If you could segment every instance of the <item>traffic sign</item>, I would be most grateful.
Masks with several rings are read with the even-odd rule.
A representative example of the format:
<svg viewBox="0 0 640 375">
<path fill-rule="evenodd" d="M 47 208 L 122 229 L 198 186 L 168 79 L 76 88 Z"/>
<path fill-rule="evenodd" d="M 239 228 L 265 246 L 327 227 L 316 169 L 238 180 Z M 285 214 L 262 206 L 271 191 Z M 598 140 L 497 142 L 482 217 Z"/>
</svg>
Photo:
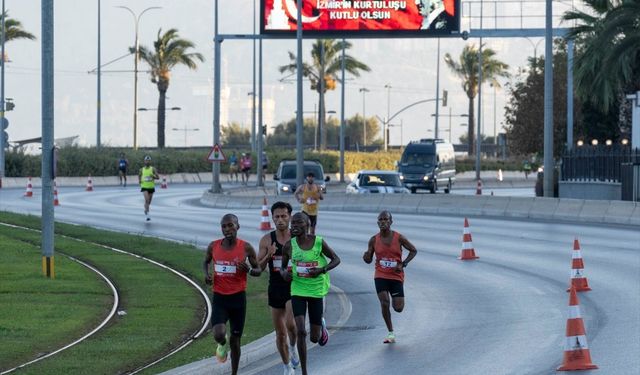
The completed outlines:
<svg viewBox="0 0 640 375">
<path fill-rule="evenodd" d="M 9 124 L 9 123 L 8 119 L 6 117 L 2 117 L 1 126 L 1 130 L 6 130 Z"/>
<path fill-rule="evenodd" d="M 207 158 L 208 162 L 222 162 L 226 161 L 226 158 L 223 153 L 221 147 L 217 144 L 215 144 L 211 150 Z"/>
</svg>

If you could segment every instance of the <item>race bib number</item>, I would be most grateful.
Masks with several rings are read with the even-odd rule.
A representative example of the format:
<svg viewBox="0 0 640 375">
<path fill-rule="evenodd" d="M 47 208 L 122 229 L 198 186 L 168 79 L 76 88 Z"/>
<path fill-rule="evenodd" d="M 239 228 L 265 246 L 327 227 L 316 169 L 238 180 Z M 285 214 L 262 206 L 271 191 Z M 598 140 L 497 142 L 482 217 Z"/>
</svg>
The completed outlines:
<svg viewBox="0 0 640 375">
<path fill-rule="evenodd" d="M 225 275 L 234 274 L 235 274 L 237 269 L 236 265 L 228 262 L 222 262 L 218 263 L 218 262 L 214 264 L 214 269 L 217 274 Z"/>
<path fill-rule="evenodd" d="M 149 182 L 153 181 L 153 180 L 152 176 L 145 176 L 144 179 L 145 182 Z"/>
<path fill-rule="evenodd" d="M 384 259 L 381 259 L 379 262 L 380 266 L 384 268 L 394 268 L 397 266 L 397 262 L 395 261 L 388 260 Z"/>
<path fill-rule="evenodd" d="M 300 262 L 296 263 L 296 271 L 299 277 L 303 277 L 308 278 L 312 277 L 310 274 L 310 270 L 317 267 L 318 263 L 319 262 L 315 261 L 313 262 Z"/>
<path fill-rule="evenodd" d="M 307 205 L 313 205 L 317 204 L 317 201 L 314 199 L 310 197 L 306 200 Z"/>
<path fill-rule="evenodd" d="M 273 256 L 273 271 L 276 272 L 280 272 L 281 268 L 282 260 L 282 256 Z M 291 272 L 292 268 L 291 265 L 291 261 L 289 260 L 288 264 L 287 271 Z"/>
</svg>

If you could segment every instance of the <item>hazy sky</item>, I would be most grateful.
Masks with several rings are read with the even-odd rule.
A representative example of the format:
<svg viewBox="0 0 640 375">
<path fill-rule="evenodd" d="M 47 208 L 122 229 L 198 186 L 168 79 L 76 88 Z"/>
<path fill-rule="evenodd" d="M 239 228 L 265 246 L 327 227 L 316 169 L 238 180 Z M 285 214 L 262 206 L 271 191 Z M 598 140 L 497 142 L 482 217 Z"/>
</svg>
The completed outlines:
<svg viewBox="0 0 640 375">
<path fill-rule="evenodd" d="M 177 28 L 181 37 L 191 40 L 206 59 L 195 72 L 181 67 L 172 72 L 167 107 L 182 107 L 181 111 L 167 112 L 167 146 L 184 146 L 185 133 L 171 128 L 199 128 L 199 132 L 188 132 L 188 145 L 210 146 L 212 142 L 213 12 L 213 0 L 102 0 L 102 64 L 127 54 L 134 41 L 134 23 L 131 14 L 115 6 L 126 5 L 137 13 L 150 6 L 163 7 L 144 14 L 140 22 L 140 43 L 151 48 L 159 29 Z M 86 73 L 97 66 L 97 0 L 55 0 L 55 138 L 79 135 L 81 144 L 94 145 L 96 141 L 96 75 Z M 366 116 L 387 116 L 388 92 L 391 115 L 405 106 L 420 100 L 435 98 L 436 84 L 437 40 L 433 39 L 353 39 L 350 54 L 369 65 L 372 71 L 346 82 L 346 118 L 363 113 L 363 96 L 358 89 L 365 87 L 370 90 L 364 98 Z M 10 60 L 6 67 L 6 97 L 14 99 L 15 111 L 5 113 L 10 122 L 8 130 L 10 141 L 36 137 L 41 135 L 40 50 L 40 0 L 5 0 L 10 16 L 21 21 L 25 29 L 38 36 L 38 41 L 14 41 L 5 46 Z M 131 146 L 133 142 L 133 57 L 129 56 L 103 68 L 102 87 L 102 144 L 115 146 Z M 229 92 L 229 120 L 248 126 L 250 119 L 249 93 L 252 89 L 252 45 L 250 41 L 228 40 L 223 43 L 223 61 L 222 84 Z M 295 51 L 295 40 L 265 40 L 263 46 L 264 98 L 274 103 L 273 126 L 294 116 L 296 91 L 294 82 L 282 82 L 278 67 L 289 62 L 287 51 Z M 484 27 L 493 28 L 498 18 L 498 27 L 543 27 L 544 1 L 498 2 L 485 1 Z M 251 0 L 220 0 L 220 34 L 251 34 L 254 29 L 251 22 L 254 6 Z M 434 120 L 434 103 L 418 105 L 398 116 L 392 123 L 403 123 L 402 142 L 433 136 Z M 530 42 L 524 39 L 484 39 L 485 44 L 497 51 L 497 58 L 510 64 L 512 73 L 526 64 L 540 38 L 532 38 Z M 441 60 L 441 87 L 449 91 L 449 105 L 453 114 L 467 113 L 468 102 L 459 82 Z M 140 146 L 156 146 L 156 112 L 140 112 L 138 118 L 138 141 Z M 158 94 L 147 73 L 141 72 L 139 76 L 138 107 L 157 107 Z M 492 136 L 494 131 L 494 91 L 487 83 L 485 87 L 484 108 L 485 134 Z M 478 44 L 478 40 L 441 39 L 441 59 L 448 52 L 457 57 L 466 43 Z M 313 112 L 318 95 L 304 82 L 304 111 Z M 497 110 L 496 123 L 500 133 L 505 96 L 505 90 L 498 90 L 495 97 Z M 340 111 L 340 86 L 326 95 L 328 110 Z M 451 120 L 454 143 L 466 128 L 459 126 L 467 120 L 456 116 Z M 449 118 L 440 118 L 441 137 L 448 138 Z M 400 127 L 391 129 L 390 144 L 400 144 Z M 478 3 L 464 2 L 464 13 L 478 12 Z M 555 4 L 556 14 L 570 8 L 571 2 Z M 303 57 L 307 58 L 312 40 L 307 40 Z M 537 46 L 538 56 L 544 52 L 544 41 Z M 440 108 L 441 114 L 449 114 L 449 108 Z M 468 28 L 469 20 L 463 19 L 463 28 Z M 390 92 L 383 87 L 391 84 Z M 473 28 L 479 27 L 475 19 Z"/>
</svg>

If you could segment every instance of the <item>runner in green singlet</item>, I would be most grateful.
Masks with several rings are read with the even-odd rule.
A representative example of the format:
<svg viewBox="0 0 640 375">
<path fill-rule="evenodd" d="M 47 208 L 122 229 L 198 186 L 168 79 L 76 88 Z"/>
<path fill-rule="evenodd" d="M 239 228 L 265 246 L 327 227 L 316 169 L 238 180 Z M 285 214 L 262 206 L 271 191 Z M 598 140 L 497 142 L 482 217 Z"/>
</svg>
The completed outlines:
<svg viewBox="0 0 640 375">
<path fill-rule="evenodd" d="M 146 221 L 150 221 L 149 212 L 150 206 L 155 190 L 155 180 L 159 179 L 159 176 L 156 171 L 154 167 L 150 165 L 151 163 L 151 157 L 148 155 L 144 157 L 144 166 L 140 169 L 139 174 L 139 181 L 141 188 L 141 192 L 143 192 L 145 202 L 144 205 L 144 210 Z"/>
<path fill-rule="evenodd" d="M 291 222 L 291 239 L 284 244 L 280 273 L 285 280 L 291 279 L 291 300 L 294 318 L 296 326 L 298 351 L 303 375 L 307 375 L 306 357 L 307 359 L 305 318 L 308 307 L 309 313 L 310 331 L 310 341 L 324 347 L 328 341 L 329 335 L 323 315 L 323 297 L 329 292 L 330 280 L 327 272 L 339 265 L 340 259 L 329 245 L 319 236 L 307 234 L 310 223 L 309 218 L 305 213 L 300 212 L 293 215 Z M 286 268 L 291 259 L 292 270 L 290 274 Z"/>
</svg>

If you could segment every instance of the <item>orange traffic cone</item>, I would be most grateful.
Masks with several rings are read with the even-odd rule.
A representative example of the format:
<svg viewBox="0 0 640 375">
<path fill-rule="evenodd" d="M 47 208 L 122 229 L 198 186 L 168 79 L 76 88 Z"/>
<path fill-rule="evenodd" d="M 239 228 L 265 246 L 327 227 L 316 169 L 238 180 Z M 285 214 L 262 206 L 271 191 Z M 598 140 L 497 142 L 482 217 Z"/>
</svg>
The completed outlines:
<svg viewBox="0 0 640 375">
<path fill-rule="evenodd" d="M 163 189 L 167 189 L 168 187 L 167 180 L 166 182 L 166 178 L 167 177 L 163 176 L 161 184 L 161 188 Z"/>
<path fill-rule="evenodd" d="M 477 195 L 482 195 L 482 181 L 479 179 L 477 182 L 476 196 Z"/>
<path fill-rule="evenodd" d="M 574 286 L 577 292 L 593 290 L 589 287 L 587 278 L 584 275 L 584 265 L 581 253 L 580 245 L 577 237 L 574 241 L 574 246 L 572 254 L 572 263 L 571 278 L 570 287 Z M 567 289 L 568 292 L 571 289 Z"/>
<path fill-rule="evenodd" d="M 592 363 L 588 346 L 583 320 L 581 316 L 579 302 L 575 288 L 571 286 L 570 290 L 569 311 L 566 326 L 566 338 L 565 342 L 563 362 L 561 366 L 557 368 L 557 371 L 567 371 L 595 369 L 599 367 Z"/>
<path fill-rule="evenodd" d="M 31 177 L 28 177 L 28 180 L 25 193 L 24 196 L 27 197 L 31 197 L 33 196 L 33 192 L 32 187 Z"/>
<path fill-rule="evenodd" d="M 55 180 L 54 181 L 54 188 L 53 192 L 54 196 L 53 204 L 54 206 L 58 206 L 60 205 L 59 201 L 58 196 L 57 184 Z"/>
<path fill-rule="evenodd" d="M 464 260 L 473 260 L 479 258 L 475 253 L 472 242 L 472 239 L 467 218 L 465 218 L 464 224 L 462 249 L 461 256 L 457 259 Z"/>
<path fill-rule="evenodd" d="M 262 230 L 272 230 L 272 228 L 270 224 L 270 220 L 267 205 L 267 200 L 264 196 L 263 201 L 261 216 L 261 221 L 259 229 Z"/>
<path fill-rule="evenodd" d="M 91 175 L 89 175 L 85 191 L 93 191 L 93 185 Z"/>
</svg>

